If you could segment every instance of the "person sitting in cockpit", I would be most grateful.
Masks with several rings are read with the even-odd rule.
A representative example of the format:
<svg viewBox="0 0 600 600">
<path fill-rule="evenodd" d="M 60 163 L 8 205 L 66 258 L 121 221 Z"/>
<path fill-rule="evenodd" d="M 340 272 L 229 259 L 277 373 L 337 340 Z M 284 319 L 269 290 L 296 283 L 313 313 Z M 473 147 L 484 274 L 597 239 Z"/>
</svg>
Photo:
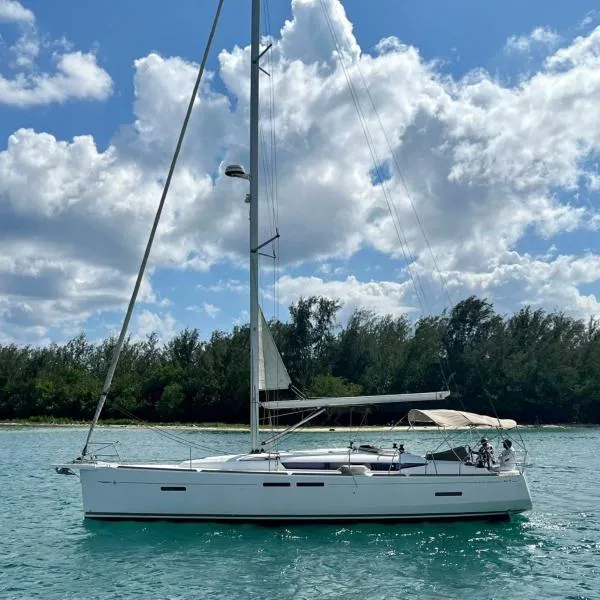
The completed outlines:
<svg viewBox="0 0 600 600">
<path fill-rule="evenodd" d="M 516 456 L 515 452 L 512 447 L 512 441 L 506 438 L 503 442 L 503 450 L 499 456 L 499 460 L 500 468 L 504 470 L 514 470 L 516 467 Z"/>
<path fill-rule="evenodd" d="M 477 466 L 490 468 L 493 462 L 495 462 L 494 457 L 494 448 L 492 444 L 484 436 L 480 441 L 480 447 L 478 451 L 478 455 Z"/>
</svg>

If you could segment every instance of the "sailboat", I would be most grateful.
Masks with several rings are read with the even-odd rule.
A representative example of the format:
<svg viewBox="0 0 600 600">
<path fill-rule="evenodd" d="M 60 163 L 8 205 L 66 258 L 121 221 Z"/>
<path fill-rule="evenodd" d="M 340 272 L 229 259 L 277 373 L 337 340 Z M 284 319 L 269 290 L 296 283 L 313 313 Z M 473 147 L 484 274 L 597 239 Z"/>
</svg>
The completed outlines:
<svg viewBox="0 0 600 600">
<path fill-rule="evenodd" d="M 370 445 L 304 450 L 277 451 L 273 443 L 331 408 L 368 406 L 376 404 L 441 402 L 451 394 L 448 390 L 418 393 L 371 396 L 261 400 L 261 391 L 288 389 L 292 383 L 259 305 L 258 257 L 261 246 L 258 237 L 258 134 L 259 76 L 261 52 L 259 44 L 260 0 L 252 0 L 250 135 L 250 173 L 239 165 L 230 165 L 224 170 L 227 176 L 245 179 L 249 182 L 250 242 L 250 450 L 239 453 L 162 463 L 132 462 L 105 459 L 92 449 L 91 435 L 100 415 L 116 364 L 112 364 L 81 455 L 70 463 L 57 467 L 58 472 L 66 474 L 78 473 L 81 482 L 84 514 L 87 519 L 114 519 L 283 522 L 392 521 L 445 518 L 505 517 L 531 508 L 531 499 L 522 468 L 515 460 L 500 462 L 479 460 L 468 446 L 449 446 L 449 450 L 421 456 L 406 452 L 402 444 L 386 448 Z M 492 427 L 502 431 L 516 427 L 514 421 L 444 409 L 413 409 L 409 413 L 409 423 L 434 425 L 442 429 Z M 259 412 L 261 407 L 268 411 L 297 411 L 303 415 L 311 411 L 296 424 L 261 441 L 259 433 Z"/>
</svg>

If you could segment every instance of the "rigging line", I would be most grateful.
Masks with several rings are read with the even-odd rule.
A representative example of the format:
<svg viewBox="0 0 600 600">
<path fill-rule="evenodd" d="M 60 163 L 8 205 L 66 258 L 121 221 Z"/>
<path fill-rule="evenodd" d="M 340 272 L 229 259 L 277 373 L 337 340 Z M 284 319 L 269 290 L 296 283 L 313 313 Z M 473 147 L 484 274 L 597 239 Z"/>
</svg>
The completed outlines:
<svg viewBox="0 0 600 600">
<path fill-rule="evenodd" d="M 422 314 L 432 314 L 432 311 L 427 299 L 421 279 L 420 275 L 415 271 L 414 276 L 418 284 L 418 288 L 412 275 L 411 279 L 415 288 L 415 292 Z M 444 358 L 442 353 L 437 362 L 442 380 L 445 386 L 449 389 L 452 387 L 458 392 L 458 387 L 451 385 L 452 378 L 447 375 L 443 365 Z M 392 205 L 396 214 L 396 219 L 400 220 L 393 202 Z M 461 397 L 458 398 L 464 411 L 465 409 Z M 413 274 L 412 270 L 408 264 L 407 267 L 409 274 Z M 412 260 L 416 261 L 416 257 L 413 256 Z M 392 208 L 388 206 L 391 214 Z M 400 228 L 404 237 L 404 231 Z M 404 242 L 408 245 L 408 241 Z"/>
<path fill-rule="evenodd" d="M 163 429 L 155 425 L 150 425 L 117 403 L 113 403 L 113 407 L 115 408 L 125 416 L 138 422 L 140 426 L 150 430 L 162 437 L 171 441 L 190 447 L 196 447 L 203 450 L 220 454 L 226 454 L 222 450 L 218 450 L 193 441 L 187 440 L 173 433 Z"/>
<path fill-rule="evenodd" d="M 263 99 L 261 93 L 261 116 L 259 124 L 259 142 L 261 149 L 260 155 L 263 168 L 267 205 L 267 212 L 269 216 L 268 222 L 270 237 L 274 238 L 276 229 L 273 219 L 270 217 L 273 211 L 273 188 L 272 177 L 270 165 L 270 149 L 267 143 L 264 129 L 263 122 L 268 119 L 268 110 L 264 109 Z M 266 15 L 267 1 L 263 0 L 263 5 L 265 9 L 262 13 L 263 21 L 262 30 L 268 39 L 270 37 L 270 25 L 267 20 Z M 259 54 L 259 59 L 264 56 L 268 60 L 270 53 L 271 43 L 269 42 L 266 48 Z M 261 299 L 260 305 L 265 307 L 265 290 L 259 285 L 259 291 Z M 264 412 L 259 403 L 259 424 L 265 424 L 264 416 Z M 264 396 L 266 400 L 270 400 L 271 390 L 264 390 Z M 261 272 L 264 255 L 259 255 L 259 272 Z M 269 83 L 271 78 L 270 71 L 259 67 L 261 71 L 269 76 Z"/>
<path fill-rule="evenodd" d="M 356 67 L 359 74 L 372 108 L 384 137 L 390 154 L 393 160 L 402 186 L 411 206 L 412 210 L 433 262 L 435 270 L 439 276 L 442 286 L 450 305 L 455 304 L 451 297 L 447 283 L 442 273 L 428 236 L 423 225 L 410 191 L 406 180 L 400 166 L 399 161 L 385 129 L 366 80 L 358 62 L 357 61 Z M 416 272 L 421 288 L 424 302 L 427 306 L 428 313 L 431 314 L 432 312 L 423 289 L 420 277 Z M 444 371 L 442 362 L 440 360 L 440 368 L 443 380 L 449 387 L 449 380 Z M 397 218 L 399 219 L 395 205 L 394 207 Z"/>
<path fill-rule="evenodd" d="M 344 73 L 350 94 L 361 125 L 366 142 L 374 164 L 374 168 L 382 184 L 381 188 L 383 192 L 397 237 L 400 243 L 402 254 L 407 266 L 407 271 L 412 282 L 418 302 L 422 312 L 425 312 L 422 301 L 419 295 L 419 287 L 416 282 L 409 261 L 410 249 L 408 245 L 408 241 L 401 227 L 394 217 L 391 200 L 389 194 L 380 166 L 381 162 L 377 153 L 367 125 L 365 117 L 344 61 L 342 57 L 342 50 L 330 20 L 327 10 L 322 0 L 320 0 L 320 4 L 336 49 L 338 52 L 340 64 Z M 407 246 L 405 251 L 404 243 Z M 402 237 L 400 234 L 401 229 L 402 231 Z"/>
<path fill-rule="evenodd" d="M 275 411 L 268 409 L 266 409 L 269 413 L 274 412 L 276 413 L 278 417 L 297 416 L 295 417 L 302 416 L 310 409 L 302 408 L 298 408 L 300 409 L 295 409 L 291 410 L 288 412 L 283 412 L 276 410 Z"/>
<path fill-rule="evenodd" d="M 265 188 L 270 220 L 269 219 L 270 233 L 271 237 L 274 237 L 277 230 L 277 225 L 275 221 L 274 200 L 274 194 L 272 178 L 272 168 L 270 168 L 268 160 L 266 157 L 267 144 L 265 140 L 264 130 L 260 126 L 260 143 L 263 150 L 262 157 L 263 170 L 265 182 Z"/>
<path fill-rule="evenodd" d="M 374 443 L 372 444 L 376 446 L 384 440 L 386 434 L 390 434 L 395 432 L 395 428 L 398 427 L 407 416 L 407 413 L 399 419 L 395 422 L 392 422 L 388 430 L 382 433 L 382 435 L 375 439 Z"/>
<path fill-rule="evenodd" d="M 278 285 L 277 276 L 279 261 L 279 237 L 274 241 L 273 248 L 274 257 L 272 265 L 273 263 L 273 317 L 276 322 L 279 323 L 278 307 Z M 280 361 L 277 361 L 276 372 L 277 381 L 279 378 Z M 278 389 L 273 392 L 273 397 L 275 400 L 279 399 L 279 391 Z M 278 413 L 275 413 L 275 422 L 278 423 L 279 419 Z M 279 340 L 275 340 L 276 346 L 279 352 L 279 346 L 276 342 Z"/>
<path fill-rule="evenodd" d="M 266 143 L 264 139 L 264 135 L 261 127 L 259 134 L 261 148 L 263 149 L 261 162 L 262 162 L 264 178 L 265 182 L 265 194 L 268 208 L 270 213 L 271 206 L 272 204 L 271 200 L 270 187 L 270 172 L 267 160 L 265 156 L 266 154 Z M 269 226 L 270 236 L 272 237 L 275 235 L 274 224 L 272 220 L 269 220 Z"/>
<path fill-rule="evenodd" d="M 269 223 L 271 238 L 275 239 L 277 231 L 277 225 L 275 221 L 275 213 L 274 182 L 272 155 L 272 148 L 268 145 L 263 124 L 261 122 L 259 130 L 259 137 L 262 150 L 262 160 L 267 200 L 267 211 L 269 215 Z M 267 0 L 264 1 L 265 10 L 263 14 L 264 23 L 263 28 L 268 38 L 271 37 L 271 32 L 270 21 L 268 18 L 268 7 Z M 273 45 L 270 43 L 260 56 L 265 55 L 269 69 L 269 89 L 272 89 L 271 70 L 271 54 L 270 50 Z M 263 112 L 268 123 L 267 127 L 272 131 L 272 111 L 269 106 Z M 260 288 L 261 298 L 261 303 L 264 307 L 266 292 L 262 287 Z M 265 390 L 265 396 L 267 400 L 274 396 L 273 390 Z M 274 260 L 275 255 L 273 243 L 271 245 Z M 262 255 L 259 259 L 259 267 L 262 262 Z M 272 420 L 269 419 L 272 428 Z M 273 136 L 270 131 L 269 137 Z"/>
<path fill-rule="evenodd" d="M 416 279 L 417 285 L 415 291 L 418 295 L 420 289 L 422 304 L 420 301 L 420 306 L 423 313 L 431 314 L 432 312 L 428 302 L 420 275 L 417 269 L 413 269 L 410 264 L 417 264 L 417 258 L 416 253 L 412 252 L 406 235 L 401 225 L 401 219 L 397 207 L 389 190 L 387 181 L 384 182 L 382 182 L 382 186 L 385 186 L 388 191 L 389 203 L 388 207 L 391 213 L 393 212 L 404 240 L 411 263 L 407 265 L 407 269 L 409 269 L 414 277 L 413 284 Z M 425 310 L 423 309 L 423 305 L 425 306 Z"/>
<path fill-rule="evenodd" d="M 136 415 L 117 403 L 112 405 L 123 415 L 139 423 L 144 428 L 151 430 L 160 436 L 189 446 L 196 445 L 204 449 L 213 450 L 213 449 L 205 447 L 189 440 L 184 440 L 171 432 L 164 430 L 157 426 L 148 424 Z"/>
<path fill-rule="evenodd" d="M 277 228 L 274 216 L 274 197 L 272 167 L 269 163 L 268 145 L 262 124 L 259 127 L 259 141 L 261 148 L 261 160 L 263 171 L 265 186 L 265 193 L 269 217 L 269 224 L 271 237 L 274 236 Z"/>
<path fill-rule="evenodd" d="M 426 313 L 427 305 L 425 293 L 419 274 L 411 268 L 411 264 L 416 262 L 416 257 L 410 248 L 406 234 L 400 224 L 401 220 L 394 204 L 386 182 L 382 181 L 382 189 L 385 189 L 384 195 L 388 206 L 388 210 L 398 238 L 401 245 L 401 249 L 406 265 L 407 271 L 415 289 L 415 294 L 422 313 Z"/>
<path fill-rule="evenodd" d="M 392 222 L 399 241 L 404 259 L 407 264 L 407 270 L 413 285 L 418 303 L 423 314 L 431 314 L 431 309 L 429 305 L 419 273 L 411 268 L 410 264 L 413 260 L 416 264 L 416 257 L 410 249 L 407 238 L 400 224 L 401 220 L 386 183 L 383 179 L 380 167 L 380 160 L 374 147 L 371 152 L 375 165 L 375 169 L 380 180 Z M 364 119 L 364 123 L 360 122 L 369 145 L 368 127 L 360 106 L 357 95 L 345 66 L 340 44 L 333 28 L 326 8 L 321 0 L 321 7 L 325 17 L 332 37 L 340 58 L 340 63 L 344 72 L 353 100 L 356 96 L 355 107 L 359 116 L 359 120 Z M 437 267 L 437 264 L 427 237 L 419 218 L 407 186 L 388 138 L 358 62 L 356 66 L 360 75 L 385 138 L 390 152 L 394 158 L 406 194 L 416 215 L 421 230 Z M 443 368 L 442 359 L 438 364 L 442 379 L 449 388 L 449 380 Z M 438 272 L 444 284 L 444 280 L 438 267 Z M 407 257 L 407 252 L 410 257 L 410 261 Z M 407 247 L 405 251 L 403 244 Z"/>
<path fill-rule="evenodd" d="M 261 147 L 261 154 L 263 165 L 265 184 L 268 191 L 270 187 L 270 197 L 267 190 L 267 199 L 268 211 L 271 217 L 271 234 L 272 236 L 277 228 L 274 216 L 275 212 L 274 205 L 274 185 L 273 180 L 274 178 L 272 166 L 273 161 L 272 154 L 272 145 L 268 146 L 263 126 L 261 123 L 259 132 Z M 270 37 L 270 22 L 267 18 L 268 5 L 266 0 L 264 2 L 265 10 L 263 14 L 264 23 L 263 27 L 267 36 Z M 270 105 L 262 112 L 266 114 L 269 124 L 269 137 L 272 138 L 272 111 Z M 264 53 L 268 62 L 270 71 L 271 60 L 270 45 L 261 53 L 261 57 Z M 272 91 L 272 83 L 268 88 Z M 269 81 L 272 75 L 269 72 Z"/>
<path fill-rule="evenodd" d="M 383 180 L 379 166 L 380 162 L 377 156 L 376 150 L 369 145 L 368 126 L 361 121 L 361 125 L 375 164 L 375 168 L 382 183 L 382 189 L 388 208 L 396 234 L 400 243 L 402 254 L 407 265 L 407 271 L 414 287 L 416 298 L 419 304 L 422 314 L 426 314 L 425 305 L 427 306 L 427 311 L 431 312 L 429 308 L 421 279 L 418 272 L 412 270 L 410 264 L 411 260 L 416 260 L 410 249 L 407 238 L 400 224 L 400 219 L 396 208 L 393 202 L 385 181 Z M 340 62 L 346 76 L 347 82 L 353 96 L 353 101 L 356 94 L 353 88 L 349 75 L 346 70 L 345 67 L 335 33 L 332 28 L 325 9 L 323 10 L 325 14 L 330 30 L 333 39 L 340 56 Z M 438 364 L 442 380 L 448 389 L 450 389 L 450 381 L 445 371 L 443 363 L 443 357 L 440 357 Z M 359 116 L 359 120 L 364 117 L 360 108 L 355 101 L 355 107 Z M 407 255 L 412 257 L 410 260 Z"/>
<path fill-rule="evenodd" d="M 275 102 L 275 79 L 276 75 L 270 52 L 268 59 L 271 72 L 271 77 L 269 90 L 270 94 L 270 104 L 269 102 L 270 118 L 271 148 L 272 176 L 273 210 L 273 219 L 277 230 L 279 224 L 278 207 L 278 183 L 277 160 L 277 138 L 276 125 Z"/>
<path fill-rule="evenodd" d="M 277 153 L 275 119 L 275 71 L 272 56 L 272 50 L 266 54 L 268 69 L 271 76 L 269 79 L 269 103 L 268 107 L 269 115 L 269 119 L 271 175 L 271 197 L 272 201 L 271 206 L 273 227 L 271 231 L 272 235 L 279 230 L 278 216 L 277 165 Z M 276 257 L 273 264 L 273 313 L 275 318 L 279 320 L 278 303 L 278 292 L 277 273 L 279 262 L 279 240 L 275 240 L 273 247 L 273 252 Z M 269 0 L 263 0 L 264 8 L 263 15 L 266 33 L 269 37 L 272 35 L 270 8 Z M 274 394 L 278 396 L 278 391 Z"/>
<path fill-rule="evenodd" d="M 94 416 L 90 426 L 82 452 L 82 457 L 86 455 L 89 442 L 109 392 L 118 361 L 128 328 L 151 249 L 176 165 L 190 118 L 195 100 L 204 71 L 220 15 L 224 0 L 219 0 L 210 32 L 183 123 L 174 153 L 150 234 L 143 257 L 133 291 L 122 326 L 120 333 L 105 380 L 102 392 L 98 402 Z"/>
<path fill-rule="evenodd" d="M 277 150 L 274 113 L 274 72 L 272 69 L 271 89 L 271 100 L 270 104 L 271 108 L 271 137 L 272 159 L 272 195 L 273 219 L 275 231 L 279 233 L 279 223 L 278 214 L 279 210 L 278 203 L 278 189 L 277 166 Z M 280 262 L 280 238 L 278 237 L 274 242 L 273 247 L 275 258 L 273 265 L 274 316 L 279 319 L 279 294 L 278 274 Z"/>
<path fill-rule="evenodd" d="M 271 151 L 270 152 L 268 164 L 269 164 L 268 174 L 271 193 L 271 202 L 269 207 L 270 211 L 269 215 L 271 223 L 272 231 L 276 230 L 277 226 L 275 214 L 275 201 L 274 168 L 272 152 L 272 135 L 273 134 L 269 133 L 271 139 L 269 140 L 271 143 L 269 147 Z M 261 136 L 263 136 L 263 143 L 266 149 L 267 147 L 267 142 L 265 138 L 264 131 L 265 130 L 261 129 Z M 272 128 L 272 124 L 270 128 Z M 267 162 L 265 159 L 265 163 Z"/>
<path fill-rule="evenodd" d="M 382 189 L 397 237 L 401 245 L 402 254 L 407 266 L 407 270 L 412 283 L 422 312 L 425 312 L 423 305 L 425 297 L 418 273 L 414 273 L 410 266 L 411 262 L 416 261 L 416 258 L 410 249 L 407 238 L 401 226 L 401 219 L 399 218 L 380 167 L 381 163 L 368 127 L 367 121 L 359 101 L 357 92 L 352 81 L 348 70 L 344 62 L 341 44 L 340 44 L 323 1 L 324 0 L 320 0 L 321 7 L 323 12 L 339 58 L 351 95 L 353 101 L 374 163 L 374 167 L 381 183 Z M 419 288 L 423 298 L 423 302 L 419 296 Z M 418 280 L 419 286 L 415 281 L 415 274 Z M 406 248 L 402 247 L 403 243 Z"/>
<path fill-rule="evenodd" d="M 271 75 L 270 79 L 269 94 L 269 101 L 271 145 L 272 179 L 273 177 L 272 186 L 274 202 L 274 211 L 277 200 L 277 148 L 276 141 L 275 114 L 275 71 L 272 58 L 272 50 L 267 55 L 268 68 Z M 270 37 L 272 33 L 269 0 L 264 0 L 264 5 L 265 9 L 264 13 L 266 32 Z M 274 220 L 276 228 L 278 227 L 278 216 L 274 213 Z"/>
<path fill-rule="evenodd" d="M 423 225 L 407 183 L 400 165 L 380 116 L 359 63 L 356 66 L 372 108 L 384 137 L 388 149 L 396 167 L 400 182 L 408 199 L 418 225 L 433 261 L 435 269 L 442 282 L 443 288 L 451 304 L 452 302 L 446 281 L 442 274 L 428 236 Z"/>
<path fill-rule="evenodd" d="M 272 235 L 279 231 L 278 212 L 278 192 L 277 169 L 277 151 L 275 119 L 275 79 L 276 75 L 272 57 L 272 49 L 266 55 L 268 70 L 270 74 L 269 83 L 269 111 L 271 163 L 271 198 L 272 218 L 273 226 Z M 273 253 L 275 257 L 273 261 L 273 314 L 275 319 L 279 322 L 278 270 L 280 258 L 279 257 L 279 236 L 272 243 Z M 268 36 L 272 37 L 271 21 L 269 0 L 264 0 L 264 11 L 265 29 Z M 276 411 L 274 420 L 269 413 L 269 419 L 273 427 L 279 423 L 279 416 Z M 279 399 L 279 390 L 275 390 L 270 395 L 275 399 Z M 277 371 L 279 368 L 279 361 L 277 364 Z"/>
</svg>

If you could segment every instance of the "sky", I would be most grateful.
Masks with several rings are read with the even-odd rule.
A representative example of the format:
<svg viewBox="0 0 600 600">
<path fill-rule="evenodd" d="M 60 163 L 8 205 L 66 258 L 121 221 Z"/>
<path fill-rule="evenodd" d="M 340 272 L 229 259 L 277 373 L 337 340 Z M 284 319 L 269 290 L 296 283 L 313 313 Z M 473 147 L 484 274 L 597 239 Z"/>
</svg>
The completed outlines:
<svg viewBox="0 0 600 600">
<path fill-rule="evenodd" d="M 267 241 L 277 228 L 281 238 L 263 249 L 278 258 L 261 257 L 261 298 L 265 316 L 287 319 L 287 307 L 301 296 L 322 295 L 342 301 L 341 321 L 359 306 L 380 314 L 419 316 L 437 313 L 472 294 L 489 299 L 502 315 L 529 305 L 585 319 L 600 317 L 600 14 L 588 0 L 485 3 L 477 1 L 408 3 L 395 0 L 262 0 L 262 45 L 272 44 L 262 59 L 261 100 L 260 238 Z M 42 345 L 67 340 L 83 331 L 94 342 L 118 331 L 139 266 L 217 4 L 216 0 L 182 0 L 173 7 L 157 0 L 106 2 L 0 0 L 0 343 Z M 197 327 L 205 339 L 216 329 L 227 330 L 248 320 L 248 183 L 224 177 L 225 165 L 248 162 L 250 0 L 226 0 L 132 322 L 131 334 L 140 340 L 155 331 L 164 342 L 185 327 Z"/>
</svg>

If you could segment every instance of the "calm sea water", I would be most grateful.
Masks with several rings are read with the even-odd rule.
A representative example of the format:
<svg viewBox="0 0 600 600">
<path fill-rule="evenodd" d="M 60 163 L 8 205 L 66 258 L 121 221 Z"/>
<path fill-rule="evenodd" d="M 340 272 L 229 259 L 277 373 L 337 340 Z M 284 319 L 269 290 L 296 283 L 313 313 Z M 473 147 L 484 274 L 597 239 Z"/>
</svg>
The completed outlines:
<svg viewBox="0 0 600 600">
<path fill-rule="evenodd" d="M 0 598 L 89 599 L 104 598 L 220 598 L 311 599 L 320 598 L 377 599 L 408 598 L 431 599 L 600 599 L 600 429 L 534 430 L 523 433 L 530 451 L 527 475 L 534 501 L 534 510 L 505 523 L 469 522 L 435 524 L 265 527 L 252 525 L 84 522 L 78 478 L 55 475 L 51 465 L 73 458 L 81 447 L 85 430 L 65 428 L 0 428 Z M 144 456 L 186 458 L 185 449 L 147 430 L 101 429 L 97 439 L 120 440 L 122 457 L 137 458 Z M 246 448 L 248 435 L 237 433 L 178 432 L 187 439 L 221 450 L 239 451 Z M 346 445 L 349 436 L 341 433 L 300 433 L 294 436 L 292 446 Z M 404 441 L 411 451 L 424 451 L 434 446 L 432 434 L 394 433 L 395 441 Z M 366 434 L 352 438 L 368 442 Z"/>
</svg>

